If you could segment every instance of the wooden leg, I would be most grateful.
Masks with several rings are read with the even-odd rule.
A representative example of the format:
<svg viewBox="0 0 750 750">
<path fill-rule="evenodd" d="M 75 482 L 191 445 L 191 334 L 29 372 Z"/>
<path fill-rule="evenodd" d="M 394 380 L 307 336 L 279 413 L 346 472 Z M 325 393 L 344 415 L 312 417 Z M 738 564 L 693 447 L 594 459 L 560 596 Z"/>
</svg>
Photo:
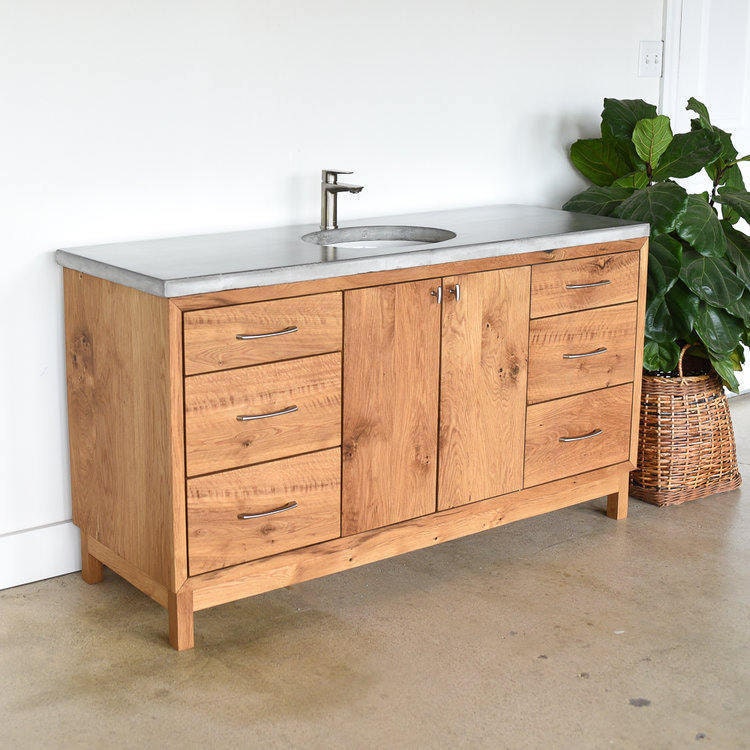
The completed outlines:
<svg viewBox="0 0 750 750">
<path fill-rule="evenodd" d="M 92 556 L 89 552 L 88 538 L 86 534 L 81 533 L 82 578 L 86 583 L 93 584 L 101 582 L 103 578 L 103 566 L 101 562 Z"/>
<path fill-rule="evenodd" d="M 183 588 L 180 592 L 168 594 L 169 632 L 169 643 L 178 651 L 194 648 L 194 624 L 193 595 L 192 591 Z"/>
<path fill-rule="evenodd" d="M 607 495 L 607 508 L 606 513 L 609 518 L 619 520 L 627 518 L 629 491 L 629 473 L 625 472 L 620 478 L 619 488 L 617 492 Z"/>
</svg>

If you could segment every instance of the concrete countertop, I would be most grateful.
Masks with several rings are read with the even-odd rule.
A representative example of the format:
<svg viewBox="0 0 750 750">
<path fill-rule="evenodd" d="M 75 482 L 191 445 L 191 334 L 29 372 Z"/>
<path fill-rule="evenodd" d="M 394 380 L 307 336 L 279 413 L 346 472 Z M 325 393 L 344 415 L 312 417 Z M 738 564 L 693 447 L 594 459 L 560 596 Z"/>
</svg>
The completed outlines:
<svg viewBox="0 0 750 750">
<path fill-rule="evenodd" d="M 61 249 L 56 252 L 56 261 L 62 266 L 135 288 L 157 296 L 170 297 L 333 277 L 560 248 L 648 236 L 649 224 L 523 205 L 496 205 L 483 207 L 360 219 L 340 223 L 341 227 L 384 224 L 434 227 L 455 231 L 456 237 L 439 243 L 393 248 L 330 250 L 302 241 L 300 236 L 320 228 L 312 224 Z"/>
</svg>

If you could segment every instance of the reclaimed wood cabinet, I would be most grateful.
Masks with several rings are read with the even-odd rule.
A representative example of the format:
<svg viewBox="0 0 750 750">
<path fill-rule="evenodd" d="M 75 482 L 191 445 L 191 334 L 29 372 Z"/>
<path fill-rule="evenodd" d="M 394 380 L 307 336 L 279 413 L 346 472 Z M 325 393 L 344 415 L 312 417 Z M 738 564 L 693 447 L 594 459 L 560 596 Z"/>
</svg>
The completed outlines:
<svg viewBox="0 0 750 750">
<path fill-rule="evenodd" d="M 158 297 L 69 268 L 64 270 L 69 423 L 74 520 L 81 530 L 84 580 L 97 582 L 105 564 L 168 609 L 170 642 L 177 650 L 194 646 L 193 612 L 606 495 L 608 516 L 626 516 L 628 473 L 635 465 L 648 241 L 643 237 L 596 244 L 172 298 Z"/>
</svg>

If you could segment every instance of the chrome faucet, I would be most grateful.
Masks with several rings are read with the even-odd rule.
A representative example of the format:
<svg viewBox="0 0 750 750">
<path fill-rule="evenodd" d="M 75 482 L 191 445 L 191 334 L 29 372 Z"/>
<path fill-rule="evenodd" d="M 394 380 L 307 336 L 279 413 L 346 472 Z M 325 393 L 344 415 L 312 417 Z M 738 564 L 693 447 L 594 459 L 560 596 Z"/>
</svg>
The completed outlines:
<svg viewBox="0 0 750 750">
<path fill-rule="evenodd" d="M 348 192 L 356 194 L 363 190 L 363 186 L 353 185 L 337 182 L 338 175 L 345 174 L 354 174 L 350 171 L 328 170 L 322 170 L 321 195 L 321 230 L 331 230 L 337 228 L 337 195 L 341 192 Z"/>
</svg>

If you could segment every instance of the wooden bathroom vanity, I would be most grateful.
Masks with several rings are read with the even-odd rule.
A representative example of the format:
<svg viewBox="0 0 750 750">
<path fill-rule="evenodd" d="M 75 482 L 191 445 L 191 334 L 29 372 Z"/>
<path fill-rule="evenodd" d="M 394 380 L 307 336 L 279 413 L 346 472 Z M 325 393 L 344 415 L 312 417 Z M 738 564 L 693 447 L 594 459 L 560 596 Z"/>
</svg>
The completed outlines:
<svg viewBox="0 0 750 750">
<path fill-rule="evenodd" d="M 626 516 L 628 475 L 635 461 L 645 300 L 648 225 L 523 206 L 498 206 L 371 220 L 451 229 L 455 240 L 397 250 L 320 248 L 298 239 L 312 227 L 295 227 L 62 250 L 57 257 L 64 270 L 69 430 L 74 521 L 81 531 L 84 580 L 98 582 L 104 564 L 169 610 L 169 640 L 176 649 L 192 648 L 194 611 L 375 561 L 606 495 L 608 517 Z"/>
</svg>

